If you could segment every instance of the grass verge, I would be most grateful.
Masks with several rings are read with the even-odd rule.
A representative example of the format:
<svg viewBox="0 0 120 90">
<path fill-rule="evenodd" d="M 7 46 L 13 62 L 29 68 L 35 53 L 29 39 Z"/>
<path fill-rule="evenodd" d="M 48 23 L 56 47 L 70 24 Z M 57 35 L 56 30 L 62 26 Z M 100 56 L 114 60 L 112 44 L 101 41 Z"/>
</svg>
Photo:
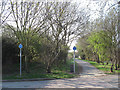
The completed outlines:
<svg viewBox="0 0 120 90">
<path fill-rule="evenodd" d="M 30 68 L 32 69 L 30 73 L 28 73 L 22 72 L 22 77 L 20 77 L 19 72 L 17 73 L 15 73 L 11 75 L 7 74 L 9 75 L 3 75 L 3 80 L 19 79 L 26 79 L 41 78 L 57 78 L 55 79 L 64 78 L 72 78 L 78 76 L 76 74 L 70 73 L 70 65 L 71 65 L 73 60 L 71 59 L 72 60 L 67 60 L 67 62 L 64 66 L 64 64 L 59 65 L 59 67 L 54 66 L 52 69 L 51 73 L 44 73 L 46 72 L 42 69 L 44 68 L 38 68 L 40 67 L 35 68 L 33 67 L 34 65 Z"/>
<path fill-rule="evenodd" d="M 110 70 L 111 66 L 110 62 L 107 66 L 105 62 L 103 66 L 102 63 L 98 63 L 93 61 L 87 60 L 82 60 L 88 62 L 92 65 L 96 67 L 97 69 L 101 70 L 106 74 L 116 74 L 120 73 L 120 69 L 116 70 L 115 69 L 112 73 Z M 114 66 L 114 68 L 115 68 L 115 67 Z"/>
</svg>

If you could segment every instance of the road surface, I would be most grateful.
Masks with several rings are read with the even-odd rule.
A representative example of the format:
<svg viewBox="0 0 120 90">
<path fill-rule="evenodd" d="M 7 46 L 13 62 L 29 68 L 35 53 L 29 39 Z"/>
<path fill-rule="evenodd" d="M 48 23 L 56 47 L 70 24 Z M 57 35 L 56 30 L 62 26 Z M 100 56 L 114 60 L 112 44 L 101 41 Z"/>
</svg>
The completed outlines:
<svg viewBox="0 0 120 90">
<path fill-rule="evenodd" d="M 76 60 L 77 63 L 81 66 L 83 70 L 82 69 L 82 73 L 80 73 L 80 77 L 68 79 L 58 79 L 54 80 L 38 81 L 31 81 L 15 82 L 3 82 L 2 85 L 3 88 L 118 88 L 118 75 L 107 75 L 105 74 L 101 71 L 100 71 L 93 66 L 87 62 L 85 62 L 81 60 Z"/>
</svg>

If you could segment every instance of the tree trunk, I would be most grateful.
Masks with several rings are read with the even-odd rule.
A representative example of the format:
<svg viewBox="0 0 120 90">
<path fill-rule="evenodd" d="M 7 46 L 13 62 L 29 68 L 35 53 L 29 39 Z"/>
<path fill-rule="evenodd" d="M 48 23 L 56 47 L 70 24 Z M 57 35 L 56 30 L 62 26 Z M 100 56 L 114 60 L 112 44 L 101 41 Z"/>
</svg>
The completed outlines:
<svg viewBox="0 0 120 90">
<path fill-rule="evenodd" d="M 117 61 L 116 59 L 115 66 L 115 70 L 118 70 Z"/>
<path fill-rule="evenodd" d="M 105 64 L 108 65 L 108 62 Z"/>
<path fill-rule="evenodd" d="M 64 64 L 68 63 L 67 62 L 67 55 L 68 53 L 65 54 Z"/>
<path fill-rule="evenodd" d="M 118 68 L 120 68 L 120 60 L 118 63 Z"/>
<path fill-rule="evenodd" d="M 114 59 L 110 58 L 112 63 L 111 68 L 110 69 L 112 73 L 113 71 L 113 60 Z"/>
<path fill-rule="evenodd" d="M 66 47 L 65 49 L 65 53 L 66 51 L 65 55 L 64 59 L 65 57 L 64 61 L 64 64 L 66 64 L 68 52 Z M 66 44 L 65 46 L 67 47 Z"/>
<path fill-rule="evenodd" d="M 47 73 L 51 73 L 51 66 L 47 66 Z"/>
<path fill-rule="evenodd" d="M 118 55 L 118 60 L 117 58 L 118 62 L 118 68 L 120 68 L 120 56 Z M 119 55 L 120 52 L 118 52 Z"/>
<path fill-rule="evenodd" d="M 118 70 L 118 67 L 116 63 L 115 68 L 115 70 Z"/>
<path fill-rule="evenodd" d="M 113 63 L 111 66 L 111 72 L 113 72 Z"/>
<path fill-rule="evenodd" d="M 25 56 L 25 70 L 28 74 L 29 73 L 28 64 L 28 60 L 26 59 L 28 59 L 26 54 Z"/>
<path fill-rule="evenodd" d="M 64 64 L 66 64 L 66 57 L 64 60 Z"/>
<path fill-rule="evenodd" d="M 97 56 L 97 63 L 100 63 L 99 58 L 99 56 Z"/>
</svg>

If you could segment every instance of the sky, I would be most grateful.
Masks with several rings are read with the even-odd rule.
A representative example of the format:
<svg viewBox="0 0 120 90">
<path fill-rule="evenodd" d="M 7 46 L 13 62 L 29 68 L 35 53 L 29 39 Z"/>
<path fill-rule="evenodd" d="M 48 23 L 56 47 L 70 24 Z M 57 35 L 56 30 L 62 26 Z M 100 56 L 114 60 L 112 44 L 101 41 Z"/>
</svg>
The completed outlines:
<svg viewBox="0 0 120 90">
<path fill-rule="evenodd" d="M 94 3 L 96 2 L 92 1 L 90 2 L 90 0 L 75 0 L 74 2 L 82 3 L 82 6 L 80 3 L 81 6 L 80 7 L 84 8 L 82 7 L 87 8 L 87 5 L 90 3 L 90 4 L 89 8 L 94 11 L 97 11 L 95 10 L 99 7 Z M 74 40 L 71 45 L 70 48 L 69 52 L 73 52 L 73 47 L 76 46 L 77 42 L 77 40 Z M 94 19 L 98 17 L 98 15 L 94 14 L 91 16 L 91 20 L 94 16 Z M 76 49 L 76 51 L 77 51 L 77 50 Z"/>
<path fill-rule="evenodd" d="M 90 3 L 89 8 L 92 10 L 91 15 L 91 19 L 93 19 L 93 20 L 97 18 L 98 18 L 99 14 L 100 13 L 95 11 L 100 9 L 100 8 L 99 4 L 95 4 L 99 1 L 104 1 L 102 0 L 74 0 L 74 2 L 76 2 L 81 3 L 82 1 L 82 6 L 80 7 L 85 7 L 86 8 L 89 2 L 89 5 Z M 107 0 L 109 1 L 110 1 L 110 3 L 106 5 L 105 10 L 106 10 L 115 3 L 119 1 L 120 0 Z M 77 40 L 74 40 L 71 45 L 70 48 L 69 52 L 73 52 L 73 47 L 77 44 Z M 103 0 L 105 1 L 107 1 L 105 0 Z"/>
</svg>

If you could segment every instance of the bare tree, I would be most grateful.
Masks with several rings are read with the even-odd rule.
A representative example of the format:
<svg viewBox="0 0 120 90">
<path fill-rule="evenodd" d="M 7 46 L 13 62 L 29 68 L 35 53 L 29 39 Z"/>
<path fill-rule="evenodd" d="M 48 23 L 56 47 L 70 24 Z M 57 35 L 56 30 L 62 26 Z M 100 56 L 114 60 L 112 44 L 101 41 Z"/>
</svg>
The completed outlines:
<svg viewBox="0 0 120 90">
<path fill-rule="evenodd" d="M 26 71 L 28 71 L 28 66 L 27 62 L 29 61 L 28 58 L 29 53 L 28 49 L 30 44 L 30 38 L 36 34 L 34 33 L 36 33 L 43 30 L 46 26 L 45 27 L 45 22 L 46 18 L 44 16 L 44 9 L 43 11 L 44 6 L 42 2 L 41 3 L 37 2 L 38 3 L 30 2 L 12 2 L 11 0 L 10 4 L 12 13 L 10 24 L 9 22 L 6 24 L 7 28 L 11 29 L 13 32 L 15 36 L 19 43 L 22 43 L 24 48 L 23 47 L 23 52 L 25 56 L 25 61 Z M 41 33 L 40 34 L 41 36 Z"/>
<path fill-rule="evenodd" d="M 11 13 L 10 6 L 10 0 L 1 0 L 0 5 L 0 25 L 6 24 L 5 23 L 10 16 L 12 12 Z"/>
<path fill-rule="evenodd" d="M 65 2 L 63 3 L 47 3 L 46 5 L 46 9 L 47 13 L 46 11 L 49 27 L 50 25 L 49 36 L 50 34 L 52 38 L 53 36 L 54 41 L 56 44 L 56 52 L 58 52 L 58 50 L 61 46 L 61 44 L 65 46 L 69 45 L 67 44 L 69 43 L 73 40 L 85 30 L 82 30 L 83 27 L 88 20 L 88 18 L 86 14 L 84 13 L 83 9 L 79 11 L 78 8 L 79 8 L 76 4 L 72 4 L 69 2 Z M 67 51 L 67 48 L 66 49 Z M 66 63 L 66 60 L 65 61 Z"/>
<path fill-rule="evenodd" d="M 89 15 L 86 15 L 86 14 L 83 9 L 77 9 L 79 8 L 75 3 L 73 4 L 69 2 L 63 2 L 65 3 L 59 2 L 50 2 L 46 3 L 40 2 L 33 3 L 35 2 L 14 2 L 10 1 L 11 19 L 12 20 L 5 25 L 9 30 L 11 29 L 19 43 L 22 43 L 24 48 L 23 47 L 23 52 L 25 56 L 25 61 L 26 71 L 28 71 L 28 66 L 27 64 L 29 60 L 28 58 L 29 56 L 29 51 L 30 41 L 32 37 L 33 36 L 37 34 L 38 32 L 39 36 L 46 37 L 45 41 L 44 42 L 49 44 L 45 47 L 51 47 L 51 49 L 45 51 L 44 53 L 47 53 L 43 55 L 44 62 L 46 59 L 47 71 L 47 72 L 51 72 L 51 67 L 55 60 L 58 60 L 58 57 L 60 53 L 63 49 L 66 51 L 66 57 L 68 48 L 67 47 L 68 43 L 75 39 L 78 36 L 82 34 L 85 30 L 84 28 L 87 23 L 89 19 Z M 49 53 L 46 51 L 49 51 L 53 53 Z M 55 43 L 53 44 L 50 43 Z M 66 58 L 65 61 L 66 63 Z"/>
</svg>

